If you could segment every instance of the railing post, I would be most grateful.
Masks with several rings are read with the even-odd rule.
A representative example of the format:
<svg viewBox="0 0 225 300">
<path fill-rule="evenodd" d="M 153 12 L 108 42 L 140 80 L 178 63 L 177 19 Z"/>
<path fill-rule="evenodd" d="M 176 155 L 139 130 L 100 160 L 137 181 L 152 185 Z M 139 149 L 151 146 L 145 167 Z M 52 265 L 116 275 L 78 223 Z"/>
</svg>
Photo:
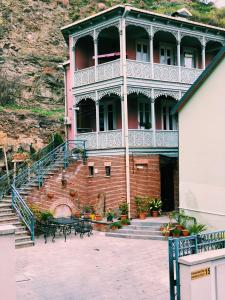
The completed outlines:
<svg viewBox="0 0 225 300">
<path fill-rule="evenodd" d="M 175 296 L 174 285 L 175 281 L 174 280 L 174 269 L 173 252 L 173 242 L 172 238 L 169 238 L 168 240 L 168 244 L 169 260 L 169 271 L 170 287 L 170 300 L 175 300 Z"/>
<path fill-rule="evenodd" d="M 11 189 L 12 193 L 11 191 L 12 197 L 12 207 L 14 207 L 15 203 L 15 194 L 12 186 Z"/>
<path fill-rule="evenodd" d="M 64 146 L 63 147 L 64 164 L 64 169 L 68 167 L 68 153 L 67 155 L 68 149 L 68 142 L 65 142 Z"/>
<path fill-rule="evenodd" d="M 33 215 L 31 218 L 31 239 L 33 242 L 35 238 L 34 234 L 35 222 Z"/>
<path fill-rule="evenodd" d="M 38 163 L 38 188 L 40 189 L 42 187 L 43 183 L 43 172 L 42 163 L 40 160 Z"/>
<path fill-rule="evenodd" d="M 179 238 L 176 238 L 175 241 L 175 256 L 176 272 L 176 286 L 177 290 L 176 288 L 177 294 L 176 292 L 177 298 L 177 300 L 180 300 L 180 277 L 179 262 L 178 263 L 179 255 Z"/>
</svg>

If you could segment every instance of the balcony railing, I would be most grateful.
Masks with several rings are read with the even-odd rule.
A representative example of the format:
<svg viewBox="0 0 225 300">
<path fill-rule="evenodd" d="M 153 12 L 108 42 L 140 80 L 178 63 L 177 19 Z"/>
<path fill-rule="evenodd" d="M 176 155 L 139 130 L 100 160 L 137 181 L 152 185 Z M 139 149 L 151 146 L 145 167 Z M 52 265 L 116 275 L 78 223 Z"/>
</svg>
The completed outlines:
<svg viewBox="0 0 225 300">
<path fill-rule="evenodd" d="M 148 62 L 141 62 L 133 60 L 127 60 L 127 76 L 132 78 L 145 79 L 151 79 L 163 81 L 175 82 L 179 82 L 188 84 L 192 84 L 196 80 L 203 70 L 199 69 L 180 67 L 180 76 L 179 73 L 179 67 L 173 65 L 155 64 L 157 63 L 152 64 Z M 96 67 L 96 73 L 95 71 L 95 67 L 86 68 L 75 72 L 75 86 L 77 87 L 93 83 L 120 77 L 122 75 L 121 68 L 121 63 L 120 59 L 101 64 Z"/>
<path fill-rule="evenodd" d="M 144 147 L 158 147 L 169 148 L 178 147 L 178 131 L 176 130 L 173 131 L 171 130 L 166 131 L 162 130 L 156 130 L 155 135 L 156 143 L 154 146 L 154 134 L 152 130 L 129 129 L 129 147 L 137 147 L 135 148 Z M 112 131 L 104 131 L 97 134 L 96 132 L 82 133 L 77 134 L 76 137 L 78 139 L 86 140 L 86 149 L 98 149 L 117 148 L 121 148 L 123 144 L 122 141 L 122 130 L 114 130 Z"/>
</svg>

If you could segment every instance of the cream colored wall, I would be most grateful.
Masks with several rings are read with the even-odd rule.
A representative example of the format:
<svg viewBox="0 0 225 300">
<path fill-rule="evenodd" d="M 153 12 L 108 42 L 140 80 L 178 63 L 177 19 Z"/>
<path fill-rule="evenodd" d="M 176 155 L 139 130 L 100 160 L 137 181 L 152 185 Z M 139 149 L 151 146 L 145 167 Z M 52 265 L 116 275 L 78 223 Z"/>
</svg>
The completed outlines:
<svg viewBox="0 0 225 300">
<path fill-rule="evenodd" d="M 211 76 L 206 81 L 202 87 L 198 90 L 190 101 L 184 106 L 179 115 L 179 135 L 180 197 L 180 208 L 184 208 L 189 209 L 189 212 L 197 217 L 200 222 L 208 224 L 208 228 L 219 229 L 225 229 L 225 58 Z"/>
</svg>

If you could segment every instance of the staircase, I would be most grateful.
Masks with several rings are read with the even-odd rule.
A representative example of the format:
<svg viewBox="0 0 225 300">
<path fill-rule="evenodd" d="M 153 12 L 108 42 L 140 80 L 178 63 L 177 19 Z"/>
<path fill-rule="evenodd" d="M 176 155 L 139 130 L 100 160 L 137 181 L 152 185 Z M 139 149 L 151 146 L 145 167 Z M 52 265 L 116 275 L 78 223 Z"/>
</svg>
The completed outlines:
<svg viewBox="0 0 225 300">
<path fill-rule="evenodd" d="M 165 239 L 160 230 L 161 225 L 165 224 L 164 223 L 156 222 L 141 221 L 137 220 L 133 220 L 132 222 L 131 220 L 131 225 L 125 226 L 121 229 L 105 233 L 107 234 L 105 235 L 109 237 L 124 238 L 133 239 L 152 240 L 160 240 L 165 241 Z"/>
<path fill-rule="evenodd" d="M 7 224 L 13 225 L 16 227 L 15 236 L 15 247 L 17 248 L 21 248 L 25 247 L 32 246 L 34 245 L 34 241 L 31 240 L 31 236 L 29 231 L 20 219 L 18 215 L 13 211 L 12 207 L 12 203 L 11 196 L 5 196 L 0 202 L 0 226 L 3 225 Z"/>
<path fill-rule="evenodd" d="M 82 157 L 84 162 L 86 158 L 85 149 L 85 141 L 67 141 L 46 154 L 38 161 L 29 167 L 24 169 L 13 179 L 13 176 L 8 177 L 4 176 L 0 179 L 0 187 L 2 187 L 0 191 L 0 225 L 7 224 L 15 225 L 17 229 L 16 230 L 15 246 L 18 248 L 30 246 L 34 245 L 34 216 L 24 200 L 28 195 L 34 191 L 34 188 L 41 188 L 43 185 L 45 180 L 55 175 L 60 169 L 68 167 L 71 156 L 74 161 L 74 155 L 73 150 L 81 149 L 83 152 Z"/>
</svg>

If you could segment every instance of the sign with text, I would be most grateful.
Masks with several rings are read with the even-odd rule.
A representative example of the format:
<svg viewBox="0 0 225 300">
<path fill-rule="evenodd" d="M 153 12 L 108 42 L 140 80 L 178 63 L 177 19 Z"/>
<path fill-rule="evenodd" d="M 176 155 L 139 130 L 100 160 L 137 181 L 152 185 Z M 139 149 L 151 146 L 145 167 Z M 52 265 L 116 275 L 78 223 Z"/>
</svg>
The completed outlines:
<svg viewBox="0 0 225 300">
<path fill-rule="evenodd" d="M 191 280 L 195 280 L 203 277 L 210 276 L 210 267 L 202 269 L 195 271 L 191 272 Z"/>
</svg>

